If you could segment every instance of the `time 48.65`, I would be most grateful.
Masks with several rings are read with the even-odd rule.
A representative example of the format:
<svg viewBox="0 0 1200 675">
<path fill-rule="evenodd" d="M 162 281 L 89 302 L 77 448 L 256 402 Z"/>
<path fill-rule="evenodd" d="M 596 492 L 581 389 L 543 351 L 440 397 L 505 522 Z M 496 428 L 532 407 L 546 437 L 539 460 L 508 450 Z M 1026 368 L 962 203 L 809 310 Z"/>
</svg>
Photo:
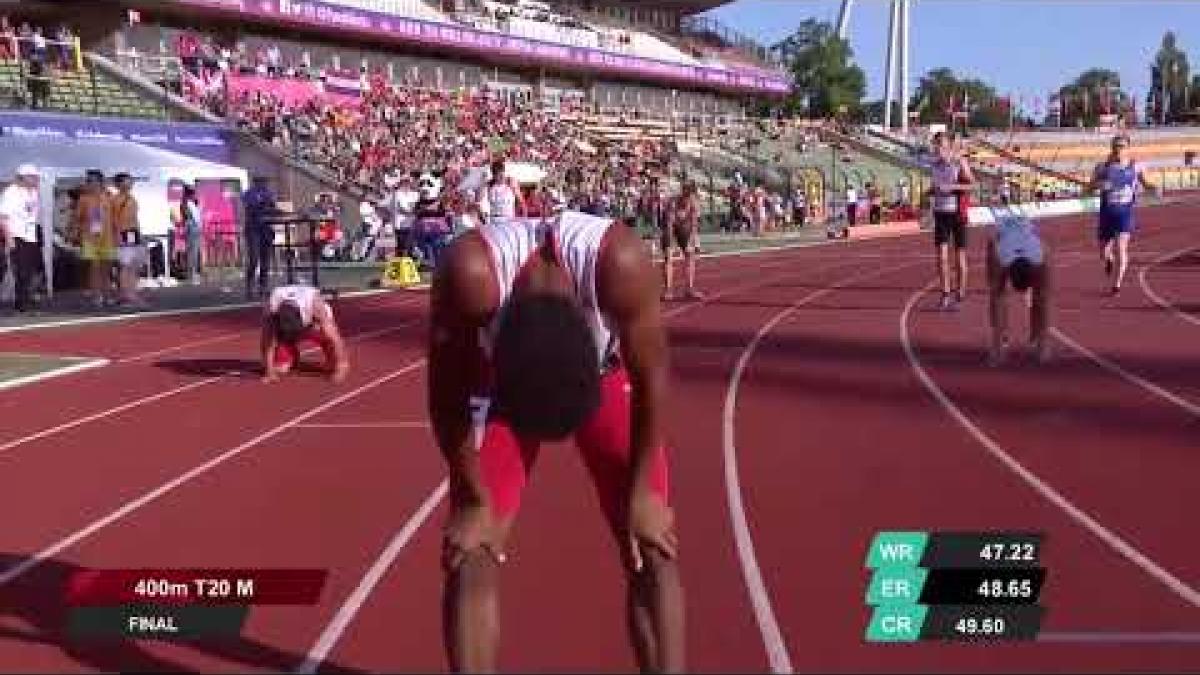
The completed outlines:
<svg viewBox="0 0 1200 675">
<path fill-rule="evenodd" d="M 990 579 L 982 581 L 977 590 L 980 597 L 992 599 L 1009 598 L 1033 598 L 1035 591 L 1032 579 Z"/>
</svg>

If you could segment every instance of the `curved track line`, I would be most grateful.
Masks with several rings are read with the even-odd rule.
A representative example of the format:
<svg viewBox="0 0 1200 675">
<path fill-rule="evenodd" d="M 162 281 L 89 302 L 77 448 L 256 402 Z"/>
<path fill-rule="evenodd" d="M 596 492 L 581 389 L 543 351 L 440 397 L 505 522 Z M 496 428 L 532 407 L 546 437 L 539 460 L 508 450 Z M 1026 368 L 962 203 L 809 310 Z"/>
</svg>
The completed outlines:
<svg viewBox="0 0 1200 675">
<path fill-rule="evenodd" d="M 778 313 L 763 325 L 743 350 L 732 371 L 724 402 L 722 424 L 726 495 L 732 529 L 743 577 L 773 673 L 792 673 L 794 668 L 771 604 L 770 596 L 758 564 L 743 497 L 737 462 L 735 423 L 738 391 L 745 369 L 759 345 L 773 329 L 807 304 L 845 286 L 890 272 L 925 263 L 921 261 L 882 269 L 875 269 L 849 276 L 834 284 L 806 295 Z"/>
<path fill-rule="evenodd" d="M 1200 417 L 1200 406 L 1148 380 L 1126 370 L 1111 360 L 1094 352 L 1088 348 L 1080 344 L 1057 328 L 1051 328 L 1050 332 L 1057 339 L 1110 372 L 1181 408 L 1194 416 Z"/>
<path fill-rule="evenodd" d="M 1157 258 L 1141 268 L 1138 275 L 1139 284 L 1146 295 L 1156 304 L 1162 308 L 1167 310 L 1184 321 L 1200 326 L 1200 316 L 1183 311 L 1154 291 L 1147 280 L 1147 273 L 1152 269 L 1165 262 L 1182 256 L 1193 251 L 1200 250 L 1200 247 L 1194 245 L 1164 255 Z"/>
<path fill-rule="evenodd" d="M 433 510 L 446 495 L 447 479 L 443 479 L 434 489 L 429 498 L 405 524 L 392 541 L 381 553 L 327 625 L 301 665 L 294 671 L 300 673 L 313 673 L 333 649 L 376 587 L 410 539 L 432 514 Z M 771 276 L 766 280 L 735 286 L 712 294 L 702 299 L 675 308 L 664 313 L 664 320 L 671 319 L 704 306 L 722 297 L 735 293 L 766 286 L 779 280 L 797 274 L 780 274 Z M 844 265 L 836 263 L 814 268 L 818 272 Z M 803 270 L 805 274 L 815 270 Z"/>
<path fill-rule="evenodd" d="M 1162 584 L 1192 607 L 1200 609 L 1200 593 L 1162 567 L 1080 508 L 1019 462 L 969 418 L 934 381 L 922 365 L 913 347 L 909 327 L 911 313 L 918 300 L 933 287 L 930 283 L 914 293 L 906 304 L 899 321 L 900 340 L 911 368 L 926 389 L 948 414 L 980 444 L 985 451 L 1029 485 L 1036 492 L 1119 554 Z"/>
</svg>

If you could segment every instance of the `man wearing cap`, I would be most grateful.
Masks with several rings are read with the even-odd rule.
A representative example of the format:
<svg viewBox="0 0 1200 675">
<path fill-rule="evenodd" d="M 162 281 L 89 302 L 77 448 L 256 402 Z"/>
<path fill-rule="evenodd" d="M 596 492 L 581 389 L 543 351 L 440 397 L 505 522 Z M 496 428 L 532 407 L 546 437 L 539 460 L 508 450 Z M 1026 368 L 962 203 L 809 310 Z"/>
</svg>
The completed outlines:
<svg viewBox="0 0 1200 675">
<path fill-rule="evenodd" d="M 39 181 L 40 175 L 36 167 L 30 164 L 23 164 L 18 168 L 14 182 L 0 194 L 0 276 L 2 281 L 10 260 L 14 276 L 15 306 L 16 311 L 23 313 L 33 308 L 33 281 L 41 265 L 41 258 L 37 235 L 40 213 Z"/>
</svg>

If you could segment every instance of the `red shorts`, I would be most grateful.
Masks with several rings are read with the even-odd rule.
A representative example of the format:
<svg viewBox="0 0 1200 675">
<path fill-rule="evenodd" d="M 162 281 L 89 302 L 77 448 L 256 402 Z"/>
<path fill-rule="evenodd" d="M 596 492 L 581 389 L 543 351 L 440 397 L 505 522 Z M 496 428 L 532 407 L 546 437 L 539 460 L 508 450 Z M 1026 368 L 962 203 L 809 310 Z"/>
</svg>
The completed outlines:
<svg viewBox="0 0 1200 675">
<path fill-rule="evenodd" d="M 279 343 L 276 347 L 273 357 L 275 367 L 286 372 L 295 366 L 300 360 L 300 352 L 317 347 L 323 352 L 327 366 L 332 367 L 334 360 L 333 342 L 317 328 L 311 328 L 293 344 Z"/>
<path fill-rule="evenodd" d="M 630 437 L 631 432 L 630 387 L 626 372 L 622 369 L 616 369 L 604 375 L 601 382 L 602 392 L 601 404 L 595 413 L 575 434 L 575 440 L 591 476 L 608 523 L 617 531 L 624 528 L 631 466 Z M 502 518 L 512 517 L 518 511 L 522 493 L 540 449 L 540 444 L 535 440 L 519 438 L 502 418 L 491 414 L 484 425 L 479 451 L 479 460 L 482 479 L 496 514 Z M 668 496 L 668 468 L 665 448 L 659 448 L 652 459 L 650 482 L 652 490 L 666 501 Z"/>
</svg>

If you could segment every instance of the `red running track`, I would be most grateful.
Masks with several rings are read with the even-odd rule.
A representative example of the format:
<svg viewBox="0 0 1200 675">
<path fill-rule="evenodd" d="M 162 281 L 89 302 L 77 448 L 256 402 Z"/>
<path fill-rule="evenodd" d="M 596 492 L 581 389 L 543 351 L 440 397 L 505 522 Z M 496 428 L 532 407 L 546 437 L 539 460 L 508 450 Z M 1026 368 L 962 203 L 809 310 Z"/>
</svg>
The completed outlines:
<svg viewBox="0 0 1200 675">
<path fill-rule="evenodd" d="M 670 410 L 674 500 L 680 519 L 691 669 L 707 671 L 762 670 L 1177 670 L 1200 665 L 1200 579 L 1189 507 L 1200 458 L 1200 373 L 1195 356 L 1200 268 L 1192 254 L 1197 208 L 1146 209 L 1126 291 L 1105 299 L 1088 221 L 1069 218 L 1044 226 L 1059 256 L 1058 356 L 1040 371 L 1020 362 L 1000 371 L 983 367 L 984 297 L 976 293 L 958 314 L 930 312 L 932 263 L 926 238 L 837 244 L 706 260 L 702 269 L 708 301 L 669 308 L 674 384 Z M 438 554 L 444 471 L 424 421 L 422 351 L 424 300 L 418 293 L 343 300 L 339 309 L 357 363 L 350 381 L 336 388 L 317 378 L 294 378 L 267 389 L 250 376 L 256 338 L 253 312 L 228 312 L 0 336 L 0 349 L 104 356 L 114 364 L 0 393 L 0 505 L 8 515 L 0 542 L 0 664 L 8 668 L 63 671 L 194 670 L 330 671 L 441 670 Z M 585 473 L 570 446 L 545 451 L 525 502 L 504 582 L 502 667 L 507 670 L 628 670 L 634 665 L 624 638 L 620 571 Z M 1047 533 L 1046 642 L 1013 646 L 865 645 L 866 548 L 874 532 L 887 529 L 1034 529 Z M 74 567 L 317 567 L 331 570 L 329 583 L 315 608 L 255 608 L 237 643 L 71 643 L 62 633 L 61 581 Z"/>
</svg>

